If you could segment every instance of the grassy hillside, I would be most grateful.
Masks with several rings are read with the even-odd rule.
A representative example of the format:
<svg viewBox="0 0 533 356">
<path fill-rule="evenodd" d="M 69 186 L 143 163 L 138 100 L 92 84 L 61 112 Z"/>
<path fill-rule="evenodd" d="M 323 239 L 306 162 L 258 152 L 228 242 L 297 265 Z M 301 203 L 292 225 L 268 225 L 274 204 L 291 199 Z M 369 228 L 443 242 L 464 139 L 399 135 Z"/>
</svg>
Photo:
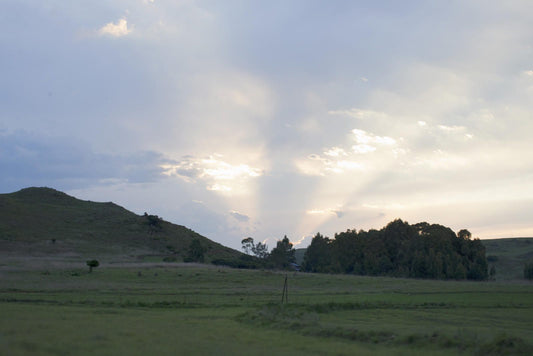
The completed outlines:
<svg viewBox="0 0 533 356">
<path fill-rule="evenodd" d="M 14 256 L 64 256 L 65 258 L 113 256 L 117 258 L 140 258 L 152 255 L 161 256 L 172 256 L 179 260 L 186 255 L 192 239 L 198 238 L 206 250 L 206 261 L 221 258 L 229 259 L 238 258 L 240 252 L 230 249 L 212 241 L 183 226 L 175 225 L 152 216 L 139 216 L 113 203 L 99 203 L 79 200 L 66 194 L 50 188 L 27 188 L 11 194 L 0 194 L 0 241 L 2 245 L 2 254 Z"/>
<path fill-rule="evenodd" d="M 533 238 L 507 238 L 503 239 L 498 239 L 482 240 L 482 241 L 486 248 L 486 254 L 489 266 L 495 266 L 496 270 L 496 280 L 516 280 L 525 278 L 523 277 L 524 263 L 533 261 Z"/>
</svg>

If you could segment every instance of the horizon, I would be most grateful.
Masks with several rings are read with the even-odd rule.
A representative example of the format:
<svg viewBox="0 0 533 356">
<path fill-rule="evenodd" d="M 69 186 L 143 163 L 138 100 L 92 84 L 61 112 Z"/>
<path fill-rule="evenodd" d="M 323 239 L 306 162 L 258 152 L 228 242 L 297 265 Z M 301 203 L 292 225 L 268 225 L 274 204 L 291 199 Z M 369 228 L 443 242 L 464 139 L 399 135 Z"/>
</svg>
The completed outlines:
<svg viewBox="0 0 533 356">
<path fill-rule="evenodd" d="M 223 245 L 240 250 L 241 239 L 249 236 L 271 247 L 286 234 L 295 246 L 307 246 L 318 231 L 327 236 L 350 229 L 378 229 L 397 218 L 413 223 L 425 221 L 450 227 L 454 232 L 464 228 L 480 239 L 533 237 L 533 141 L 528 133 L 533 132 L 533 2 L 527 0 L 430 3 L 421 0 L 404 2 L 338 1 L 325 3 L 302 1 L 199 1 L 173 2 L 145 0 L 71 4 L 55 0 L 40 2 L 9 0 L 3 2 L 0 43 L 5 52 L 0 70 L 3 80 L 0 99 L 0 193 L 8 193 L 32 186 L 49 186 L 82 200 L 111 201 L 135 213 L 149 212 L 175 224 L 183 225 Z"/>
<path fill-rule="evenodd" d="M 8 193 L 0 193 L 0 195 L 7 194 L 14 194 L 27 189 L 48 189 L 62 193 L 65 193 L 52 187 L 26 187 L 19 190 Z M 481 240 L 488 240 L 511 239 L 533 239 L 533 237 L 523 236 L 514 236 L 512 237 L 500 237 L 484 239 L 482 238 L 478 238 Z M 100 201 L 82 200 L 74 196 L 70 196 L 78 200 L 85 201 L 91 203 L 102 204 L 111 203 L 121 207 L 131 212 L 127 207 L 119 205 L 112 201 Z M 319 231 L 312 235 L 311 239 L 318 234 L 320 234 L 326 238 L 335 238 L 334 234 L 345 232 L 350 229 L 346 229 L 334 232 L 331 236 L 323 234 Z M 372 227 L 367 230 L 380 230 L 386 227 L 387 224 L 393 222 L 391 221 L 384 226 L 380 227 Z M 398 218 L 398 219 L 403 221 L 411 225 L 424 222 L 424 221 L 411 222 Z M 292 247 L 296 250 L 297 249 L 306 249 L 308 245 L 304 246 L 296 245 Z M 176 225 L 180 225 L 178 223 L 164 219 L 163 217 L 157 216 L 167 222 Z M 428 222 L 426 223 L 440 225 L 448 227 L 437 222 Z M 141 216 L 149 212 L 139 213 L 132 212 L 137 215 Z M 478 237 L 472 235 L 472 239 L 477 239 Z M 242 248 L 239 249 L 235 248 L 237 250 L 241 252 Z M 271 246 L 270 250 L 276 246 Z M 453 232 L 457 235 L 458 231 Z M 278 239 L 273 242 L 282 240 Z M 208 238 L 210 236 L 204 236 Z M 184 227 L 188 228 L 187 226 Z"/>
</svg>

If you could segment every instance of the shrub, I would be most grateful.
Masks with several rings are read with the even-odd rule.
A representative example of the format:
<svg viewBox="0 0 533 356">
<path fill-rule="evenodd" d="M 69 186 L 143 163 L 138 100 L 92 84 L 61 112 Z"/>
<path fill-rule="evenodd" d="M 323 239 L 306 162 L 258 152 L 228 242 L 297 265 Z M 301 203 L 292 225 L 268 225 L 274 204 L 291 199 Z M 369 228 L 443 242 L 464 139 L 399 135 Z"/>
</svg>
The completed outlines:
<svg viewBox="0 0 533 356">
<path fill-rule="evenodd" d="M 88 267 L 89 265 L 89 273 L 91 273 L 93 268 L 95 268 L 99 266 L 99 262 L 96 260 L 88 260 L 86 263 Z"/>
</svg>

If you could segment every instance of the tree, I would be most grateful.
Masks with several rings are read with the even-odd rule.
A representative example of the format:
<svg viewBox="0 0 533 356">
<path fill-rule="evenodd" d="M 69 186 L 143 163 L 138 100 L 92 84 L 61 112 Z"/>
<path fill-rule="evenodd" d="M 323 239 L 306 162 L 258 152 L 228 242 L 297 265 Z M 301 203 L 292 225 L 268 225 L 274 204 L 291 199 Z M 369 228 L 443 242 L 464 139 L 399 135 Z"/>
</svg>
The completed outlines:
<svg viewBox="0 0 533 356">
<path fill-rule="evenodd" d="M 86 262 L 86 263 L 89 268 L 89 273 L 91 273 L 93 268 L 95 268 L 99 266 L 99 262 L 96 260 L 89 260 L 87 261 Z"/>
<path fill-rule="evenodd" d="M 290 264 L 295 262 L 295 251 L 292 245 L 286 235 L 282 240 L 278 241 L 276 246 L 271 252 L 269 256 L 269 261 L 277 268 L 285 269 L 289 268 Z"/>
<path fill-rule="evenodd" d="M 147 225 L 150 227 L 152 233 L 153 232 L 157 230 L 161 230 L 162 229 L 162 225 L 161 224 L 163 220 L 159 216 L 155 215 L 150 215 L 145 212 L 144 215 L 144 217 L 146 220 Z"/>
<path fill-rule="evenodd" d="M 310 272 L 326 272 L 330 270 L 331 258 L 331 249 L 329 245 L 330 242 L 328 238 L 324 238 L 320 233 L 317 233 L 306 250 L 304 257 L 304 261 L 303 266 L 304 270 Z"/>
<path fill-rule="evenodd" d="M 187 258 L 186 256 L 185 261 L 187 262 L 204 262 L 204 254 L 206 250 L 199 239 L 198 238 L 194 238 L 191 242 L 189 246 Z"/>
<path fill-rule="evenodd" d="M 254 248 L 255 247 L 253 238 L 251 237 L 247 237 L 241 241 L 242 247 L 242 248 L 247 255 L 250 255 Z"/>
<path fill-rule="evenodd" d="M 460 239 L 469 240 L 471 237 L 472 236 L 470 232 L 466 229 L 461 229 L 457 234 L 457 235 Z"/>
<path fill-rule="evenodd" d="M 259 242 L 254 246 L 252 247 L 252 251 L 256 257 L 263 259 L 267 257 L 268 257 L 269 253 L 268 252 L 268 247 L 266 244 Z"/>
<path fill-rule="evenodd" d="M 254 242 L 253 238 L 249 237 L 247 237 L 241 241 L 243 251 L 248 255 L 252 254 L 259 258 L 266 258 L 268 255 L 268 249 L 267 245 L 260 242 L 259 241 L 256 245 Z"/>
</svg>

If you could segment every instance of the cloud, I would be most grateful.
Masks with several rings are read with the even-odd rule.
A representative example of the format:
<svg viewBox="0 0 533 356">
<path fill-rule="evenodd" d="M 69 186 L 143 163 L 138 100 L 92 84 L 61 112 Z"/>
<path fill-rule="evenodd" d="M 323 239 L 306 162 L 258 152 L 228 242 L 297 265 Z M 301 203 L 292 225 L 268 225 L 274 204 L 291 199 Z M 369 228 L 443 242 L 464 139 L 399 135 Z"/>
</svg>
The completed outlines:
<svg viewBox="0 0 533 356">
<path fill-rule="evenodd" d="M 443 131 L 450 132 L 454 132 L 461 131 L 467 129 L 463 126 L 452 126 L 442 125 L 438 125 L 438 128 Z"/>
<path fill-rule="evenodd" d="M 126 19 L 122 18 L 115 23 L 111 23 L 113 22 L 108 23 L 98 30 L 98 33 L 103 36 L 108 35 L 114 37 L 122 37 L 130 34 L 133 30 L 131 26 L 128 29 L 128 23 Z"/>
<path fill-rule="evenodd" d="M 375 204 L 368 203 L 362 204 L 362 207 L 375 210 L 396 210 L 394 211 L 403 210 L 407 208 L 407 205 L 396 203 Z"/>
<path fill-rule="evenodd" d="M 333 115 L 346 116 L 358 119 L 367 120 L 372 120 L 385 119 L 388 117 L 385 113 L 377 111 L 371 110 L 367 110 L 355 108 L 353 108 L 346 110 L 332 110 L 328 111 L 328 115 Z"/>
<path fill-rule="evenodd" d="M 362 154 L 373 152 L 376 150 L 376 147 L 365 144 L 360 144 L 352 146 L 352 148 L 355 153 Z"/>
<path fill-rule="evenodd" d="M 459 169 L 468 165 L 468 159 L 461 155 L 456 155 L 439 149 L 432 152 L 432 154 L 426 157 L 417 159 L 413 164 L 414 166 L 419 165 L 425 166 L 432 169 L 437 170 L 448 170 L 453 171 Z"/>
<path fill-rule="evenodd" d="M 348 155 L 344 149 L 337 147 L 332 147 L 324 152 L 324 155 L 332 157 L 339 157 L 346 156 Z"/>
<path fill-rule="evenodd" d="M 359 162 L 351 160 L 332 158 L 334 159 L 326 158 L 319 155 L 313 154 L 306 159 L 299 159 L 295 160 L 295 165 L 298 170 L 305 175 L 318 176 L 324 176 L 331 173 L 340 174 L 347 172 L 364 170 L 364 165 Z"/>
<path fill-rule="evenodd" d="M 350 151 L 338 146 L 335 146 L 324 150 L 323 154 L 312 154 L 308 155 L 307 159 L 299 159 L 295 160 L 295 165 L 300 172 L 307 175 L 325 176 L 331 173 L 336 174 L 342 174 L 355 171 L 364 171 L 372 162 L 362 159 L 360 156 L 378 151 L 379 148 L 395 146 L 398 141 L 388 136 L 379 136 L 360 129 L 353 129 L 351 138 L 356 144 L 351 146 Z M 408 151 L 400 148 L 395 148 L 389 151 L 395 156 Z"/>
<path fill-rule="evenodd" d="M 363 145 L 367 144 L 388 145 L 394 145 L 396 142 L 396 140 L 390 137 L 384 136 L 377 136 L 360 129 L 353 129 L 352 132 L 355 137 L 355 141 L 359 144 L 363 144 Z"/>
<path fill-rule="evenodd" d="M 152 151 L 131 152 L 127 154 L 117 154 L 95 153 L 86 143 L 62 137 L 33 134 L 26 131 L 11 132 L 0 132 L 0 170 L 2 174 L 0 178 L 0 184 L 2 188 L 10 191 L 29 186 L 41 186 L 45 185 L 60 189 L 72 189 L 89 185 L 106 185 L 121 182 L 139 183 L 144 182 L 153 182 L 161 178 L 162 169 L 160 165 L 166 161 L 162 154 Z"/>
<path fill-rule="evenodd" d="M 231 164 L 223 160 L 223 155 L 215 155 L 205 158 L 196 158 L 192 156 L 188 156 L 176 163 L 169 163 L 161 165 L 164 175 L 171 177 L 178 177 L 186 181 L 191 182 L 201 181 L 206 185 L 206 189 L 208 190 L 231 194 L 236 193 L 242 193 L 246 191 L 248 181 L 253 178 L 257 178 L 265 173 L 261 169 L 252 167 L 246 164 Z"/>
<path fill-rule="evenodd" d="M 306 214 L 313 215 L 334 215 L 338 218 L 342 218 L 344 216 L 345 212 L 339 209 L 312 209 L 306 211 Z"/>
<path fill-rule="evenodd" d="M 303 236 L 299 239 L 295 241 L 291 241 L 292 245 L 293 243 L 294 248 L 304 248 L 308 246 L 311 242 L 314 236 L 308 235 L 307 236 Z"/>
<path fill-rule="evenodd" d="M 238 221 L 241 222 L 246 222 L 250 221 L 250 217 L 244 214 L 240 213 L 236 211 L 230 211 L 230 213 L 229 214 Z"/>
</svg>

